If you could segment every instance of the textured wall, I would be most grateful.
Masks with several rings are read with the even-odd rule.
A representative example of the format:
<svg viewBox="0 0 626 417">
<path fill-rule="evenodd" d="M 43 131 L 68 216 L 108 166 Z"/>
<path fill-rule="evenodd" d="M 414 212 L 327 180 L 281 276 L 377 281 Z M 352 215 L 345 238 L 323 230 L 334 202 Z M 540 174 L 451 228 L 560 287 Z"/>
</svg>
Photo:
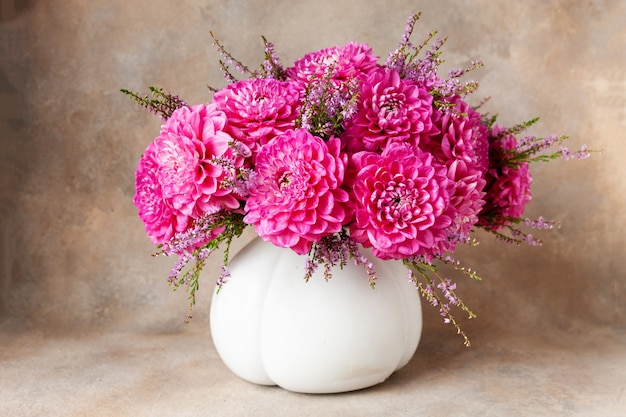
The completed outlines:
<svg viewBox="0 0 626 417">
<path fill-rule="evenodd" d="M 445 48 L 446 67 L 461 67 L 477 56 L 487 65 L 472 76 L 482 83 L 476 98 L 492 96 L 489 111 L 499 109 L 501 122 L 511 124 L 540 115 L 543 121 L 531 131 L 542 136 L 553 132 L 570 134 L 572 148 L 585 144 L 605 151 L 587 161 L 558 162 L 534 167 L 534 197 L 528 215 L 561 219 L 562 229 L 542 235 L 547 243 L 542 249 L 505 247 L 485 236 L 479 250 L 468 251 L 472 265 L 488 278 L 480 284 L 462 285 L 466 300 L 481 317 L 469 326 L 474 330 L 508 326 L 522 331 L 538 326 L 568 327 L 580 322 L 618 326 L 624 323 L 625 280 L 621 263 L 625 247 L 626 169 L 623 159 L 626 103 L 624 1 L 531 0 L 517 3 L 504 0 L 407 1 L 403 0 L 337 1 L 332 0 L 196 1 L 57 0 L 35 1 L 0 0 L 0 315 L 5 325 L 65 330 L 87 326 L 111 326 L 175 332 L 186 312 L 185 293 L 171 293 L 165 281 L 172 259 L 151 259 L 152 248 L 132 203 L 134 169 L 142 150 L 159 131 L 160 120 L 142 111 L 118 92 L 120 87 L 145 91 L 148 85 L 159 85 L 194 103 L 209 99 L 206 85 L 223 86 L 208 30 L 212 30 L 237 57 L 253 66 L 263 58 L 260 34 L 275 42 L 285 65 L 311 50 L 355 40 L 369 43 L 383 60 L 400 39 L 407 16 L 420 9 L 424 14 L 415 32 L 415 41 L 434 28 L 450 38 Z M 206 314 L 213 277 L 207 272 L 197 316 Z M 429 321 L 439 321 L 432 312 Z"/>
</svg>

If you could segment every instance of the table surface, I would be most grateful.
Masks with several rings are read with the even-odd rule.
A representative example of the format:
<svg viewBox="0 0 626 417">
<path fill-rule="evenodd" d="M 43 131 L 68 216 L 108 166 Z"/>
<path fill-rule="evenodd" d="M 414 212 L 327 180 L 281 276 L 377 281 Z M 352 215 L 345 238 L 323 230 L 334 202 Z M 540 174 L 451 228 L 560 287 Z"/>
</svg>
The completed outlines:
<svg viewBox="0 0 626 417">
<path fill-rule="evenodd" d="M 7 416 L 315 416 L 443 416 L 626 416 L 626 334 L 620 329 L 596 328 L 583 324 L 564 331 L 555 330 L 531 335 L 498 331 L 476 335 L 473 347 L 466 349 L 449 334 L 450 328 L 426 327 L 416 354 L 409 364 L 380 385 L 360 391 L 330 395 L 308 395 L 292 393 L 277 387 L 256 386 L 237 378 L 222 363 L 210 339 L 208 325 L 198 320 L 174 333 L 103 330 L 80 334 L 48 334 L 43 330 L 23 331 L 6 328 L 0 335 L 0 416 Z"/>
</svg>

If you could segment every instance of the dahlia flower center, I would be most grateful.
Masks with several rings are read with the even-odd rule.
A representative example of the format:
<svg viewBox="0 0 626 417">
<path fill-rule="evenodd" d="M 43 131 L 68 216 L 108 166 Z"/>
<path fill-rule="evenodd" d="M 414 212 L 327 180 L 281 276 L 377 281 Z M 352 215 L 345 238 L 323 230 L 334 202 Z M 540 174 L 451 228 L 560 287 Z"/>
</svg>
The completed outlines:
<svg viewBox="0 0 626 417">
<path fill-rule="evenodd" d="M 164 183 L 172 185 L 182 183 L 188 178 L 192 176 L 199 162 L 198 159 L 198 155 L 188 149 L 178 148 L 171 146 L 163 150 L 160 160 L 161 167 L 160 170 L 160 174 Z"/>
<path fill-rule="evenodd" d="M 323 66 L 328 67 L 330 67 L 336 65 L 339 58 L 338 54 L 336 52 L 332 54 L 324 57 L 318 62 Z"/>
<path fill-rule="evenodd" d="M 400 220 L 406 221 L 411 219 L 414 215 L 414 209 L 419 211 L 419 206 L 415 204 L 416 198 L 414 187 L 408 185 L 403 182 L 398 183 L 391 183 L 380 193 L 377 206 L 387 221 L 396 222 Z"/>
<path fill-rule="evenodd" d="M 269 100 L 269 97 L 265 95 L 261 94 L 258 95 L 251 100 L 252 104 L 256 106 L 260 106 L 262 105 Z"/>
<path fill-rule="evenodd" d="M 304 198 L 306 194 L 306 191 L 309 187 L 308 183 L 310 176 L 307 171 L 306 167 L 299 166 L 295 166 L 290 170 L 286 170 L 277 172 L 275 177 L 277 190 L 281 193 L 283 198 L 298 201 Z"/>
<path fill-rule="evenodd" d="M 279 189 L 283 189 L 289 186 L 289 185 L 292 181 L 294 175 L 290 172 L 284 172 L 279 178 L 277 184 L 278 182 L 278 185 Z"/>
<path fill-rule="evenodd" d="M 382 96 L 381 99 L 380 109 L 382 114 L 386 117 L 391 116 L 396 116 L 402 106 L 402 100 L 395 95 L 390 96 Z"/>
</svg>

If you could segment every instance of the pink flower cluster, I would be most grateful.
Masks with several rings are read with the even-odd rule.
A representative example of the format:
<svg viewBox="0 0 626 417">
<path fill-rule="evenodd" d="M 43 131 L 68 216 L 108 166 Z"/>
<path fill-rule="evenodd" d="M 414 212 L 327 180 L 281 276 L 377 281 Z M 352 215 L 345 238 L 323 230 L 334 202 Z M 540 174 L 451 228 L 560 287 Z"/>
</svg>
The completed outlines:
<svg viewBox="0 0 626 417">
<path fill-rule="evenodd" d="M 529 200 L 531 179 L 527 164 L 509 165 L 507 157 L 516 146 L 516 138 L 503 129 L 485 124 L 479 114 L 456 92 L 443 97 L 430 87 L 446 84 L 432 78 L 431 65 L 419 64 L 413 72 L 382 65 L 366 44 L 349 43 L 343 47 L 334 47 L 307 54 L 284 71 L 282 79 L 255 77 L 232 83 L 216 92 L 211 103 L 180 108 L 165 122 L 158 137 L 148 147 L 137 167 L 135 204 L 152 241 L 161 245 L 185 235 L 206 215 L 225 211 L 240 212 L 245 223 L 253 226 L 260 238 L 306 255 L 315 243 L 344 229 L 352 239 L 383 259 L 402 259 L 418 257 L 429 259 L 454 250 L 458 241 L 467 241 L 471 230 L 476 225 L 497 229 L 507 225 L 508 219 L 520 216 Z M 215 228 L 190 249 L 197 249 L 224 229 Z M 429 68 L 423 78 L 414 75 L 417 67 Z"/>
<path fill-rule="evenodd" d="M 369 247 L 373 255 L 383 260 L 400 259 L 408 268 L 408 278 L 431 305 L 437 306 L 446 323 L 451 323 L 469 346 L 469 340 L 450 311 L 453 305 L 472 317 L 476 316 L 456 294 L 456 285 L 438 271 L 441 263 L 477 280 L 481 277 L 473 270 L 462 265 L 452 255 L 459 243 L 476 244 L 470 233 L 481 228 L 507 243 L 539 245 L 541 241 L 520 228 L 550 229 L 555 222 L 521 218 L 531 198 L 529 162 L 589 157 L 586 147 L 574 152 L 562 145 L 565 135 L 515 137 L 539 120 L 535 119 L 507 128 L 495 124 L 496 118 L 479 112 L 480 106 L 472 107 L 465 98 L 479 86 L 475 81 L 461 81 L 464 74 L 483 65 L 473 60 L 467 68 L 451 70 L 444 78 L 438 74 L 443 38 L 430 43 L 434 32 L 420 45 L 412 45 L 410 38 L 419 13 L 409 18 L 402 40 L 383 64 L 368 45 L 354 42 L 307 53 L 287 68 L 282 67 L 272 44 L 265 40 L 265 60 L 255 72 L 228 53 L 214 36 L 227 86 L 214 90 L 210 102 L 194 106 L 153 86 L 150 90 L 154 98 L 121 90 L 165 121 L 158 136 L 149 144 L 137 166 L 135 203 L 150 239 L 159 246 L 159 254 L 180 256 L 168 279 L 175 288 L 186 284 L 190 293 L 190 310 L 194 303 L 200 272 L 208 256 L 225 242 L 224 265 L 217 281 L 218 292 L 230 276 L 226 267 L 230 242 L 251 225 L 261 239 L 304 256 L 304 280 L 308 280 L 321 264 L 325 279 L 331 278 L 333 266 L 344 266 L 349 258 L 366 271 L 372 288 L 377 279 L 372 262 L 360 249 Z M 230 68 L 246 75 L 239 81 Z"/>
</svg>

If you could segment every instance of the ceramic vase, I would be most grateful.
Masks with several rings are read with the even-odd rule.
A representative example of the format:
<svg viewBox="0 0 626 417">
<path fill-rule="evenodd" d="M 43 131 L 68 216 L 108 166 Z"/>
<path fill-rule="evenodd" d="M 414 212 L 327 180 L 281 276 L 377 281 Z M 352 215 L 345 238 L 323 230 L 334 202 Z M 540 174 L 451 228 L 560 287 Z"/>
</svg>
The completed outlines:
<svg viewBox="0 0 626 417">
<path fill-rule="evenodd" d="M 230 276 L 221 289 L 213 294 L 210 315 L 211 332 L 214 344 L 225 365 L 240 378 L 256 384 L 276 385 L 291 391 L 305 393 L 335 393 L 363 389 L 383 382 L 395 371 L 406 365 L 415 353 L 421 335 L 422 313 L 418 291 L 408 279 L 406 267 L 399 261 L 383 261 L 374 257 L 367 251 L 362 251 L 374 265 L 377 278 L 374 289 L 369 286 L 367 271 L 351 262 L 342 268 L 334 267 L 331 280 L 325 281 L 322 265 L 307 283 L 304 279 L 305 258 L 288 249 L 280 248 L 257 237 L 232 258 L 228 266 Z"/>
</svg>

